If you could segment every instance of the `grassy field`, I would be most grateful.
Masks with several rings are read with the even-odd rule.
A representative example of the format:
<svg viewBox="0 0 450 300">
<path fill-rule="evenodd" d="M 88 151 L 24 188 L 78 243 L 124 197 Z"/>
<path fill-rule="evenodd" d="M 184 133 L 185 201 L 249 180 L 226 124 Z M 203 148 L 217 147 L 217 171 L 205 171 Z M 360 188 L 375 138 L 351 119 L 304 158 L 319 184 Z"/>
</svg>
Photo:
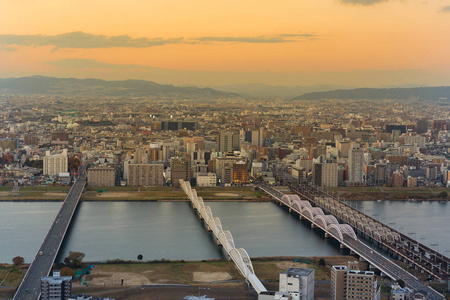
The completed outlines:
<svg viewBox="0 0 450 300">
<path fill-rule="evenodd" d="M 187 196 L 180 188 L 172 187 L 110 187 L 106 188 L 96 187 L 88 187 L 86 192 L 82 194 L 81 200 L 84 201 L 176 201 L 187 201 Z M 0 200 L 13 201 L 61 201 L 65 198 L 70 187 L 49 186 L 47 187 L 21 187 L 20 192 L 12 193 L 12 186 L 8 191 L 0 191 Z M 262 193 L 258 191 L 254 191 L 252 187 L 197 187 L 197 194 L 205 200 L 231 200 L 254 201 L 267 201 L 269 198 L 263 197 Z"/>
<path fill-rule="evenodd" d="M 401 188 L 387 187 L 340 187 L 336 188 L 329 188 L 324 190 L 334 195 L 349 200 L 404 200 L 414 199 L 417 200 L 445 200 L 438 197 L 439 193 L 444 192 L 450 193 L 450 188 L 442 187 L 414 187 L 410 188 L 406 187 Z M 450 200 L 448 196 L 446 200 Z"/>
<path fill-rule="evenodd" d="M 0 265 L 0 280 L 1 286 L 6 287 L 15 287 L 19 285 L 26 271 L 22 271 L 19 267 L 10 265 Z"/>
</svg>

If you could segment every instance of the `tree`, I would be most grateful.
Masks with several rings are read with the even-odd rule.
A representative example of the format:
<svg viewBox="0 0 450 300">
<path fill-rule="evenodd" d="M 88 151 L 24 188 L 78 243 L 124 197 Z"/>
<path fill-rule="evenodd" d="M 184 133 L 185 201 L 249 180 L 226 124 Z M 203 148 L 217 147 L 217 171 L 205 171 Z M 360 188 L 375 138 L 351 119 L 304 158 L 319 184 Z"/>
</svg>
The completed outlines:
<svg viewBox="0 0 450 300">
<path fill-rule="evenodd" d="M 71 251 L 69 251 L 69 255 L 64 259 L 64 263 L 68 266 L 72 267 L 73 268 L 81 267 L 81 263 L 83 259 L 85 256 L 85 254 L 81 252 Z"/>
<path fill-rule="evenodd" d="M 80 159 L 74 155 L 70 157 L 68 161 L 69 165 L 69 170 L 77 170 L 79 169 Z"/>
<path fill-rule="evenodd" d="M 405 283 L 402 279 L 398 279 L 400 280 L 397 280 L 397 284 L 401 287 L 404 288 L 405 287 Z"/>
<path fill-rule="evenodd" d="M 141 261 L 143 259 L 143 255 L 141 254 L 140 253 L 137 257 L 137 259 Z"/>
<path fill-rule="evenodd" d="M 326 264 L 324 259 L 322 257 L 319 261 L 319 265 L 321 266 L 325 266 Z"/>
<path fill-rule="evenodd" d="M 74 270 L 69 267 L 63 267 L 61 270 L 61 276 L 73 276 L 71 277 L 75 276 L 75 274 Z"/>
<path fill-rule="evenodd" d="M 445 199 L 448 197 L 448 193 L 444 191 L 438 194 L 439 199 L 440 198 Z"/>
<path fill-rule="evenodd" d="M 24 258 L 20 256 L 17 256 L 13 258 L 12 261 L 14 265 L 18 266 L 23 264 L 24 262 Z"/>
</svg>

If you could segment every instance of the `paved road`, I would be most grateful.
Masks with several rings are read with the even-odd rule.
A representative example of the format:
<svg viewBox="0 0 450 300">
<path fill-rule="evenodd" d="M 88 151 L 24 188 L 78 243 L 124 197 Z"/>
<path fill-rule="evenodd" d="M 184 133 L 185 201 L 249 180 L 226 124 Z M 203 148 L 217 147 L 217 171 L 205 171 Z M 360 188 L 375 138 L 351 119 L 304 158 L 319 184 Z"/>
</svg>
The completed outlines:
<svg viewBox="0 0 450 300">
<path fill-rule="evenodd" d="M 41 277 L 48 275 L 52 267 L 57 254 L 78 203 L 82 192 L 86 183 L 86 167 L 84 165 L 80 167 L 78 180 L 72 187 L 64 202 L 36 256 L 26 274 L 13 299 L 16 300 L 30 300 L 39 299 L 41 293 L 40 289 Z"/>
</svg>

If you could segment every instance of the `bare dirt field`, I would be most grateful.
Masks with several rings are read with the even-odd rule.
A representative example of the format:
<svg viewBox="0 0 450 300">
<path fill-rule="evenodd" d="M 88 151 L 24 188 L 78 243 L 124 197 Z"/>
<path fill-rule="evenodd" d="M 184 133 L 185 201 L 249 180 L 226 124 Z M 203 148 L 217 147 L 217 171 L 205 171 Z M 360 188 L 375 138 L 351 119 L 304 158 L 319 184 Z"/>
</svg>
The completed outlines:
<svg viewBox="0 0 450 300">
<path fill-rule="evenodd" d="M 239 197 L 239 194 L 235 193 L 214 193 L 214 196 L 223 197 Z"/>
<path fill-rule="evenodd" d="M 134 193 L 128 192 L 101 192 L 103 193 L 98 193 L 96 196 L 100 198 L 117 198 L 126 199 L 131 197 L 135 194 Z"/>
<path fill-rule="evenodd" d="M 231 275 L 229 273 L 225 272 L 194 272 L 193 275 L 193 281 L 198 282 L 210 282 L 223 281 L 232 279 Z"/>
</svg>

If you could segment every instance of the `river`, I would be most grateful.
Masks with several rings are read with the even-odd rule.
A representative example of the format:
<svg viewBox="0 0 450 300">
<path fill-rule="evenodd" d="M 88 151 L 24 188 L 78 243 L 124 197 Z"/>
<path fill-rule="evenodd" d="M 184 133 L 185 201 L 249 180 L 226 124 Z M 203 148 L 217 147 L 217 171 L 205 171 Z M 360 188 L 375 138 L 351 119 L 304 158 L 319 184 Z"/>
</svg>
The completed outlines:
<svg viewBox="0 0 450 300">
<path fill-rule="evenodd" d="M 114 259 L 135 260 L 140 253 L 145 260 L 166 259 L 200 260 L 224 257 L 223 252 L 205 228 L 195 212 L 187 202 L 81 202 L 57 260 L 63 259 L 69 251 L 80 251 L 86 254 L 85 261 L 102 261 Z M 245 248 L 251 257 L 276 256 L 323 256 L 336 255 L 340 253 L 336 242 L 323 238 L 319 231 L 313 230 L 273 202 L 252 203 L 248 202 L 206 202 L 212 209 L 213 214 L 221 219 L 223 228 L 231 231 L 237 247 Z M 60 207 L 61 202 L 0 202 L 0 262 L 9 264 L 14 256 L 24 256 L 26 262 L 30 262 L 36 254 L 50 226 Z M 353 205 L 377 218 L 384 219 L 402 231 L 406 231 L 422 242 L 439 246 L 432 247 L 444 252 L 450 249 L 450 234 L 447 228 L 450 214 L 449 204 L 436 203 L 386 202 L 354 202 Z"/>
</svg>

